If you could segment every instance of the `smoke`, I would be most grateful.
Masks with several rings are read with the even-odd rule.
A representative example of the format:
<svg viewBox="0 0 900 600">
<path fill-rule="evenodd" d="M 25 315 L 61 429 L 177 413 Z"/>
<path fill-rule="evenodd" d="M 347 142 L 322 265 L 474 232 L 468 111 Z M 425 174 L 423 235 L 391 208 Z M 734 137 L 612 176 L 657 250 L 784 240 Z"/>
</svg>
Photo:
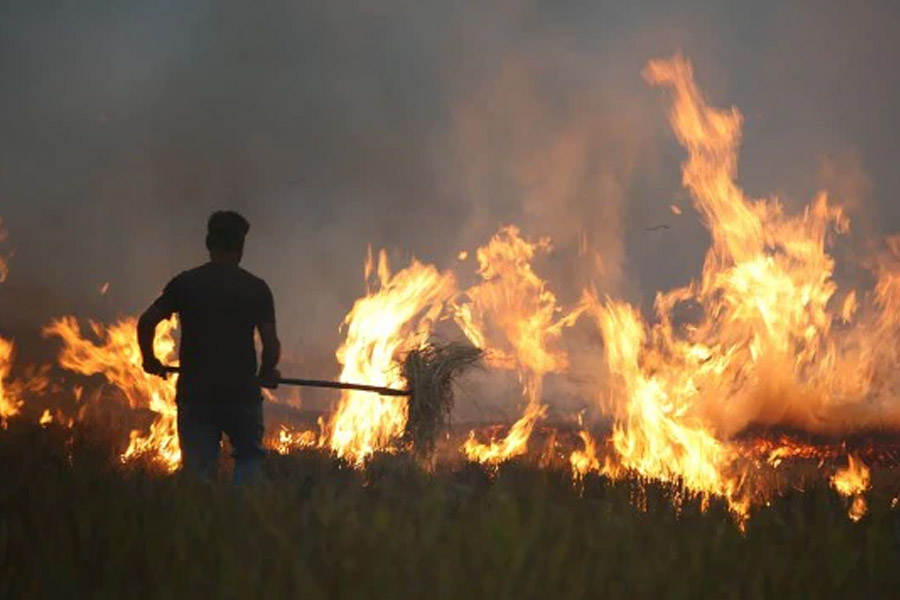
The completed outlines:
<svg viewBox="0 0 900 600">
<path fill-rule="evenodd" d="M 3 283 L 6 279 L 8 275 L 9 269 L 7 262 L 8 258 L 0 251 L 0 283 Z M 6 239 L 7 235 L 3 227 L 2 219 L 0 219 L 0 248 L 1 250 Z"/>
<path fill-rule="evenodd" d="M 693 59 L 715 104 L 738 104 L 748 117 L 742 179 L 753 190 L 789 189 L 808 199 L 821 163 L 827 179 L 870 199 L 865 208 L 876 223 L 900 215 L 891 199 L 900 187 L 896 168 L 898 86 L 886 82 L 874 52 L 892 48 L 900 25 L 888 4 L 808 6 L 801 2 L 724 8 L 718 3 L 695 2 L 677 11 L 661 0 L 640 7 L 627 3 L 530 2 L 462 3 L 379 1 L 348 3 L 185 0 L 150 3 L 6 3 L 0 6 L 0 208 L 17 260 L 0 300 L 6 334 L 38 330 L 54 316 L 76 313 L 106 319 L 143 310 L 173 274 L 203 261 L 204 218 L 215 208 L 242 210 L 252 223 L 244 265 L 271 282 L 290 368 L 324 377 L 334 374 L 339 322 L 363 290 L 362 265 L 367 246 L 386 247 L 398 267 L 412 255 L 457 271 L 463 288 L 475 277 L 473 263 L 456 261 L 457 252 L 484 244 L 500 224 L 515 223 L 531 238 L 551 236 L 554 251 L 535 266 L 566 306 L 575 302 L 585 286 L 650 307 L 656 290 L 681 285 L 696 274 L 710 240 L 694 211 L 672 215 L 670 204 L 688 205 L 680 190 L 681 152 L 672 138 L 659 97 L 639 77 L 646 59 L 680 48 Z M 843 155 L 856 148 L 852 172 L 822 163 L 823 157 Z M 596 345 L 596 333 L 576 330 L 571 354 Z M 572 359 L 588 370 L 593 361 L 580 354 Z"/>
</svg>

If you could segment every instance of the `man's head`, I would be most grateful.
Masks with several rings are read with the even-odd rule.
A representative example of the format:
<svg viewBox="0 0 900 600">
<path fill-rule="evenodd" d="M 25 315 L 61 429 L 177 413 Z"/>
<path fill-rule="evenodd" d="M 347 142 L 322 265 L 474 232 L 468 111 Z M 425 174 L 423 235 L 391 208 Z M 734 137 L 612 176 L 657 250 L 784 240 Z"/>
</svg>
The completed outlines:
<svg viewBox="0 0 900 600">
<path fill-rule="evenodd" d="M 239 263 L 242 257 L 243 251 L 244 239 L 250 227 L 248 221 L 238 213 L 233 211 L 217 211 L 212 214 L 208 221 L 208 232 L 206 238 L 206 246 L 210 253 L 212 260 Z"/>
</svg>

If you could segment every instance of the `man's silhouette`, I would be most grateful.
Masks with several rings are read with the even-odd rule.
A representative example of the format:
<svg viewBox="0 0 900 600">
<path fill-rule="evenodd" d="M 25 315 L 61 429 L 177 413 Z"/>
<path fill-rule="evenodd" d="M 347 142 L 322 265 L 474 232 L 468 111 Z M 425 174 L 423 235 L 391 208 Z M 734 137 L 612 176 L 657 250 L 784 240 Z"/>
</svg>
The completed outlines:
<svg viewBox="0 0 900 600">
<path fill-rule="evenodd" d="M 156 325 L 178 312 L 181 329 L 179 378 L 177 385 L 177 424 L 184 469 L 210 479 L 215 475 L 222 433 L 227 434 L 233 448 L 235 461 L 234 482 L 241 483 L 257 477 L 263 455 L 262 440 L 264 431 L 260 385 L 274 388 L 280 375 L 276 369 L 280 356 L 280 344 L 277 338 L 273 297 L 266 282 L 239 267 L 249 223 L 236 211 L 215 212 L 209 219 L 206 241 L 210 262 L 180 274 L 170 281 L 159 298 L 143 313 L 138 324 L 138 335 L 144 371 L 164 377 L 166 372 L 152 350 Z M 258 371 L 254 332 L 258 330 L 262 343 L 262 360 Z"/>
</svg>

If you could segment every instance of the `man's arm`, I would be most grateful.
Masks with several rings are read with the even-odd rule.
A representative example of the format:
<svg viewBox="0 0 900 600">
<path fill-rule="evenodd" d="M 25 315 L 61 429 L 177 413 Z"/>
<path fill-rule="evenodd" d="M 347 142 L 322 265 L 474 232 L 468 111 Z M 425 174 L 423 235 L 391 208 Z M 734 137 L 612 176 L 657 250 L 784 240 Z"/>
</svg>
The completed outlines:
<svg viewBox="0 0 900 600">
<path fill-rule="evenodd" d="M 281 347 L 280 342 L 277 336 L 276 326 L 274 322 L 271 323 L 264 323 L 259 326 L 259 332 L 262 345 L 262 358 L 260 370 L 261 375 L 276 370 L 281 354 Z"/>
<path fill-rule="evenodd" d="M 165 376 L 166 372 L 162 364 L 155 355 L 154 348 L 153 349 L 156 329 L 159 323 L 168 317 L 154 304 L 143 313 L 139 319 L 137 329 L 139 345 L 142 357 L 144 371 L 150 374 L 161 376 Z"/>
<path fill-rule="evenodd" d="M 277 369 L 281 353 L 281 345 L 277 335 L 275 320 L 274 298 L 268 286 L 263 282 L 261 288 L 262 292 L 260 296 L 261 302 L 258 315 L 257 327 L 262 345 L 262 357 L 259 375 L 262 386 L 273 389 L 277 387 L 280 374 Z"/>
<path fill-rule="evenodd" d="M 137 329 L 139 346 L 142 356 L 144 372 L 166 378 L 167 374 L 162 364 L 155 355 L 154 348 L 154 342 L 157 325 L 162 321 L 166 320 L 175 312 L 179 311 L 182 285 L 182 279 L 179 275 L 168 283 L 160 296 L 139 318 Z"/>
</svg>

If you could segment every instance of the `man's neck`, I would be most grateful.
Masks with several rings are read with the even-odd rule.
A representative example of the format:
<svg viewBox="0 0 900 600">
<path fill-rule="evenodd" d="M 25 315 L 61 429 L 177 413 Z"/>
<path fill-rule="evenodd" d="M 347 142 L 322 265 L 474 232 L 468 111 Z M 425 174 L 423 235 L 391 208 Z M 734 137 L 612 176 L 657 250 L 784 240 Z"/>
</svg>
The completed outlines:
<svg viewBox="0 0 900 600">
<path fill-rule="evenodd" d="M 233 266 L 238 266 L 242 257 L 232 253 L 221 253 L 215 252 L 210 254 L 210 263 Z"/>
</svg>

